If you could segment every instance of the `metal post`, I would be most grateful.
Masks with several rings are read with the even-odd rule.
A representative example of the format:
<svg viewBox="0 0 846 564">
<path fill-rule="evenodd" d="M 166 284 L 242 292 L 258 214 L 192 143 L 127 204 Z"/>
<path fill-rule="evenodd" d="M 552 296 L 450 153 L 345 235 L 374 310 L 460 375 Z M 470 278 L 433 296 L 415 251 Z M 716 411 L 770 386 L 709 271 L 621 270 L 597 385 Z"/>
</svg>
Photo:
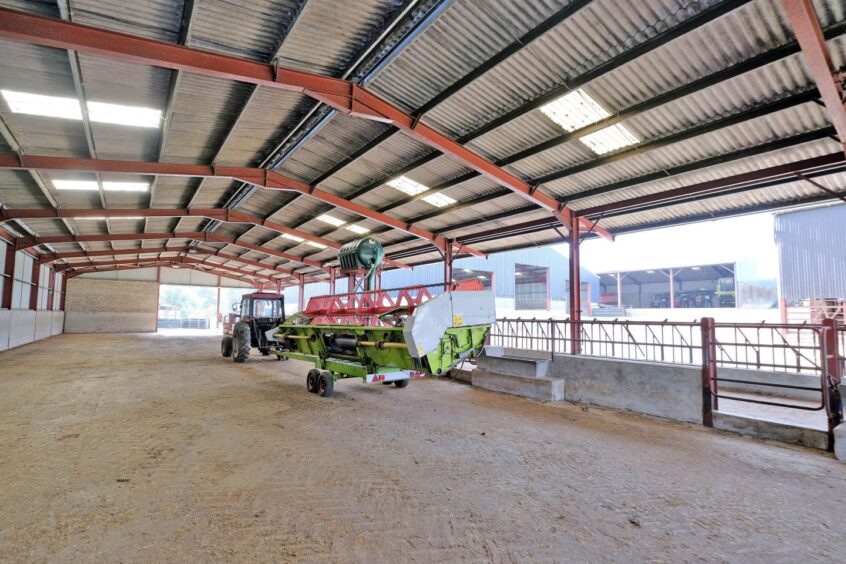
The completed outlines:
<svg viewBox="0 0 846 564">
<path fill-rule="evenodd" d="M 828 422 L 829 440 L 829 450 L 833 450 L 833 429 L 843 421 L 843 408 L 838 386 L 842 380 L 839 345 L 837 334 L 838 328 L 836 319 L 827 318 L 822 321 L 822 336 L 823 343 L 822 350 L 825 355 L 823 362 L 824 371 L 821 382 L 822 384 Z"/>
<path fill-rule="evenodd" d="M 299 275 L 298 292 L 298 311 L 301 312 L 304 310 L 304 277 Z"/>
<path fill-rule="evenodd" d="M 703 425 L 713 428 L 713 411 L 718 410 L 717 386 L 715 323 L 713 318 L 704 317 L 700 320 L 701 334 L 702 358 L 702 401 Z"/>
<path fill-rule="evenodd" d="M 329 294 L 334 296 L 336 289 L 336 268 L 330 268 L 329 277 Z"/>
<path fill-rule="evenodd" d="M 569 251 L 569 273 L 570 277 L 569 294 L 569 299 L 571 327 L 571 354 L 579 354 L 581 351 L 581 336 L 580 332 L 581 308 L 581 292 L 579 248 L 580 244 L 579 225 L 578 219 L 574 216 L 570 222 Z"/>
<path fill-rule="evenodd" d="M 444 255 L 444 281 L 445 291 L 448 289 L 452 282 L 453 276 L 453 251 L 451 243 L 448 241 L 444 247 L 443 257 Z"/>
<path fill-rule="evenodd" d="M 15 250 L 15 246 L 11 244 L 6 246 L 6 254 L 4 263 L 4 271 L 3 273 L 5 278 L 3 288 L 2 297 L 2 301 L 0 301 L 0 307 L 7 309 L 11 309 L 13 292 L 15 263 L 17 253 Z"/>
<path fill-rule="evenodd" d="M 47 303 L 46 310 L 53 311 L 54 299 L 55 271 L 52 268 L 47 267 L 48 275 L 48 284 Z"/>
<path fill-rule="evenodd" d="M 34 260 L 32 269 L 29 302 L 29 309 L 34 310 L 38 309 L 40 282 L 40 269 L 41 265 L 38 260 Z"/>
<path fill-rule="evenodd" d="M 215 328 L 219 327 L 221 323 L 222 318 L 221 303 L 221 278 L 219 275 L 217 278 L 217 294 L 216 317 L 215 315 L 216 323 Z"/>
<path fill-rule="evenodd" d="M 62 276 L 61 292 L 60 301 L 60 310 L 65 311 L 66 298 L 67 282 L 67 275 L 63 273 Z"/>
</svg>

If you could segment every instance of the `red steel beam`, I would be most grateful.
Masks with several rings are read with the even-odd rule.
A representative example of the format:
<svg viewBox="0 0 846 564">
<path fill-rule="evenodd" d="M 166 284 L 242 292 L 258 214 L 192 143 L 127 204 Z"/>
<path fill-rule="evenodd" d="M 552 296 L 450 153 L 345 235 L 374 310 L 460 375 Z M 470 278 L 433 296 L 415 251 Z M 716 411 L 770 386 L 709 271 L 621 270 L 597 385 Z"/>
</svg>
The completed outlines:
<svg viewBox="0 0 846 564">
<path fill-rule="evenodd" d="M 173 253 L 187 253 L 191 256 L 217 256 L 226 260 L 285 274 L 297 282 L 303 276 L 295 271 L 230 254 L 216 249 L 208 249 L 204 247 L 199 247 L 194 250 L 187 246 L 163 246 L 159 247 L 153 247 L 126 249 L 110 249 L 98 251 L 84 251 L 60 253 L 50 253 L 39 255 L 40 264 L 47 264 L 59 260 L 66 260 L 78 258 L 87 258 L 129 255 Z M 306 282 L 318 282 L 322 280 L 305 275 Z M 70 263 L 76 266 L 88 266 L 88 263 Z M 141 260 L 151 260 L 149 259 L 137 259 Z"/>
<path fill-rule="evenodd" d="M 842 152 L 830 154 L 740 174 L 710 181 L 703 182 L 674 189 L 645 195 L 598 206 L 583 209 L 576 212 L 581 216 L 594 216 L 613 211 L 630 208 L 646 204 L 668 200 L 668 205 L 672 205 L 672 200 L 676 198 L 698 194 L 760 181 L 792 176 L 841 164 L 846 160 L 846 155 Z"/>
<path fill-rule="evenodd" d="M 272 249 L 209 232 L 162 232 L 156 233 L 103 234 L 91 235 L 73 235 L 24 237 L 16 238 L 15 250 L 24 250 L 42 244 L 55 244 L 68 243 L 132 241 L 166 239 L 187 239 L 200 242 L 217 243 L 224 243 L 263 253 L 310 266 L 329 272 L 329 267 L 325 267 L 319 262 L 303 257 L 299 257 L 286 252 Z"/>
<path fill-rule="evenodd" d="M 223 167 L 174 163 L 149 162 L 24 155 L 13 154 L 0 154 L 0 169 L 19 170 L 74 171 L 78 172 L 201 177 L 227 177 L 268 189 L 293 191 L 307 195 L 345 210 L 424 239 L 440 248 L 446 244 L 447 238 L 393 217 L 347 200 L 310 185 L 278 173 L 259 168 L 233 167 Z M 316 242 L 338 250 L 341 245 L 334 241 L 326 239 L 270 221 L 229 209 L 206 210 L 219 216 L 204 215 L 220 221 L 247 222 Z M 189 209 L 173 217 L 187 215 L 202 215 L 199 210 Z M 482 257 L 486 254 L 466 247 L 466 252 Z M 39 217 L 67 217 L 48 214 L 49 210 L 42 210 L 45 215 Z M 168 215 L 166 210 L 152 210 L 152 214 L 159 211 L 161 216 Z M 89 216 L 105 216 L 92 210 Z M 135 212 L 135 216 L 151 217 Z M 391 264 L 397 267 L 408 268 L 400 264 Z"/>
<path fill-rule="evenodd" d="M 63 286 L 68 278 L 72 278 L 87 273 L 112 271 L 131 270 L 145 268 L 159 267 L 182 268 L 186 268 L 210 274 L 212 273 L 194 265 L 183 265 L 167 261 L 162 261 L 158 263 L 145 264 L 119 265 L 97 268 L 86 268 L 67 271 L 63 277 Z M 256 287 L 264 286 L 262 282 L 247 278 L 234 274 L 223 272 L 215 272 L 214 275 L 251 284 Z M 64 292 L 62 295 L 64 302 Z"/>
<path fill-rule="evenodd" d="M 549 211 L 565 225 L 569 225 L 571 210 L 565 205 L 480 155 L 421 122 L 395 106 L 349 81 L 172 44 L 6 9 L 0 9 L 0 37 L 40 45 L 111 57 L 138 63 L 302 93 L 327 104 L 341 112 L 368 119 L 391 123 L 412 136 L 452 157 Z M 613 235 L 605 229 L 595 228 L 596 233 L 613 240 Z"/>
<path fill-rule="evenodd" d="M 816 13 L 811 0 L 783 0 L 784 8 L 802 51 L 808 69 L 817 86 L 818 90 L 828 112 L 830 121 L 834 126 L 845 152 L 846 150 L 846 108 L 844 104 L 843 89 L 829 51 Z"/>
<path fill-rule="evenodd" d="M 76 258 L 83 258 L 107 256 L 126 254 L 152 254 L 171 253 L 175 252 L 180 253 L 188 252 L 189 246 L 159 246 L 154 247 L 127 249 L 110 249 L 98 251 L 89 251 L 63 252 L 45 253 L 38 256 L 38 259 L 41 264 L 48 264 L 58 260 L 66 260 Z"/>
<path fill-rule="evenodd" d="M 225 208 L 158 208 L 93 209 L 89 208 L 81 209 L 17 209 L 7 208 L 0 210 L 0 222 L 22 219 L 60 218 L 65 219 L 100 217 L 108 218 L 157 217 L 202 217 L 228 223 L 246 223 L 263 227 L 281 234 L 290 234 L 325 246 L 337 250 L 342 246 L 334 241 L 288 227 L 282 224 L 267 220 L 238 211 Z"/>
<path fill-rule="evenodd" d="M 57 266 L 56 271 L 61 272 L 83 268 L 89 268 L 105 266 L 111 266 L 131 264 L 144 264 L 166 262 L 174 264 L 186 265 L 205 266 L 215 269 L 247 277 L 278 283 L 280 279 L 269 276 L 260 274 L 256 272 L 244 270 L 215 263 L 211 263 L 200 260 L 187 257 L 169 257 L 161 259 L 157 258 L 147 259 L 136 259 L 125 257 L 123 258 L 107 261 L 99 261 L 91 263 L 71 263 Z"/>
</svg>

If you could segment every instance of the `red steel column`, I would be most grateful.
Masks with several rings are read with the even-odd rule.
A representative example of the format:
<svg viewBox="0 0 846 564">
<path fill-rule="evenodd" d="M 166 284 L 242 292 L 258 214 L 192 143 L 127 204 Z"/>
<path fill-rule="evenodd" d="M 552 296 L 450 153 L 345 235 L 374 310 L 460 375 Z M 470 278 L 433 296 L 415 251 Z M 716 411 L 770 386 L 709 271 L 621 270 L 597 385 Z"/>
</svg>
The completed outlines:
<svg viewBox="0 0 846 564">
<path fill-rule="evenodd" d="M 4 281 L 2 295 L 0 302 L 0 307 L 11 310 L 13 290 L 16 253 L 14 244 L 10 244 L 6 246 L 6 254 L 4 264 Z"/>
<path fill-rule="evenodd" d="M 65 311 L 66 296 L 67 284 L 67 277 L 66 273 L 62 273 L 62 283 L 61 287 L 60 306 L 60 311 Z"/>
<path fill-rule="evenodd" d="M 717 388 L 716 346 L 715 333 L 715 322 L 713 318 L 704 318 L 700 319 L 702 355 L 702 397 L 703 425 L 713 428 L 713 411 L 718 409 Z"/>
<path fill-rule="evenodd" d="M 571 326 L 571 354 L 579 354 L 581 351 L 581 327 L 579 322 L 581 319 L 581 290 L 579 249 L 580 243 L 580 226 L 578 220 L 573 218 L 570 223 L 569 246 L 569 274 L 570 278 L 569 297 L 569 303 Z"/>
<path fill-rule="evenodd" d="M 40 264 L 38 260 L 34 260 L 32 270 L 30 292 L 29 309 L 36 310 L 38 306 L 39 291 L 40 285 Z"/>
<path fill-rule="evenodd" d="M 837 333 L 838 327 L 836 319 L 827 318 L 822 321 L 822 339 L 825 343 L 823 348 L 825 355 L 823 361 L 825 368 L 821 384 L 822 384 L 828 422 L 829 440 L 829 450 L 833 450 L 833 429 L 843 421 L 843 408 L 838 386 L 842 381 L 839 345 Z"/>
<path fill-rule="evenodd" d="M 49 274 L 48 281 L 47 308 L 47 309 L 52 311 L 54 303 L 55 281 L 55 272 L 52 268 L 48 267 L 47 268 Z"/>
<path fill-rule="evenodd" d="M 445 292 L 452 283 L 453 275 L 453 250 L 451 244 L 445 245 L 443 254 L 444 260 L 444 280 Z"/>
</svg>

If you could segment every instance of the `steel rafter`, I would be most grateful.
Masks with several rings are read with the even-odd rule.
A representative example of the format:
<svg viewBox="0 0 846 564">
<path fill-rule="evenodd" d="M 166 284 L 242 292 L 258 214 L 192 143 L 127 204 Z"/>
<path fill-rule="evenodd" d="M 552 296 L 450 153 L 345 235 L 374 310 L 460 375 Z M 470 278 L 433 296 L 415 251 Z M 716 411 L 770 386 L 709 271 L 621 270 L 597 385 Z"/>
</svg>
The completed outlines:
<svg viewBox="0 0 846 564">
<path fill-rule="evenodd" d="M 844 97 L 842 77 L 834 67 L 820 24 L 811 0 L 783 0 L 783 6 L 802 50 L 807 67 L 816 84 L 826 108 L 831 122 L 835 127 L 842 146 L 846 152 L 846 108 L 844 108 Z"/>
<path fill-rule="evenodd" d="M 725 188 L 750 183 L 781 178 L 791 181 L 798 179 L 796 175 L 802 173 L 808 174 L 843 164 L 846 159 L 846 154 L 840 152 L 831 154 L 797 161 L 790 163 L 694 184 L 660 192 L 643 195 L 619 201 L 583 209 L 577 212 L 580 216 L 591 217 L 601 217 L 604 213 L 633 208 L 653 203 L 663 202 L 667 205 L 672 205 L 674 201 L 682 197 L 713 192 Z"/>
<path fill-rule="evenodd" d="M 431 0 L 427 3 L 419 0 L 411 0 L 369 46 L 344 73 L 340 78 L 358 82 L 365 82 L 379 70 L 399 52 L 405 44 L 425 30 L 454 0 Z M 289 155 L 314 135 L 336 114 L 331 108 L 325 108 L 321 102 L 316 102 L 306 114 L 269 153 L 259 166 L 276 170 Z M 385 40 L 390 38 L 397 28 L 402 28 L 407 25 L 411 26 L 402 39 L 398 41 L 385 52 L 381 52 L 373 56 L 374 52 Z M 225 206 L 236 208 L 251 195 L 251 191 L 243 192 L 246 185 L 242 184 Z M 285 203 L 289 204 L 297 199 L 300 195 L 295 195 Z M 267 216 L 275 215 L 283 206 Z M 366 74 L 359 76 L 368 67 Z M 390 128 L 392 134 L 396 128 Z M 300 132 L 307 127 L 305 133 Z"/>
<path fill-rule="evenodd" d="M 672 144 L 768 115 L 818 99 L 818 93 L 815 87 L 807 90 L 778 98 L 721 118 L 635 145 L 612 154 L 596 158 L 534 179 L 533 183 L 538 185 L 634 156 Z M 806 141 L 828 137 L 833 130 L 825 128 L 745 149 L 726 155 L 721 155 L 635 178 L 569 195 L 558 197 L 559 201 L 568 204 L 577 199 L 611 191 L 690 170 L 700 162 L 716 164 L 768 151 Z M 477 198 L 462 201 L 407 220 L 411 225 L 453 212 L 476 203 L 510 195 L 510 190 L 495 190 Z M 467 181 L 478 176 L 474 171 L 433 187 L 428 191 L 379 208 L 375 211 L 384 213 L 418 198 Z M 332 229 L 319 233 L 326 236 L 336 231 Z M 417 162 L 430 160 L 435 157 L 427 156 Z M 449 227 L 441 230 L 445 234 L 453 229 Z M 380 229 L 371 232 L 377 234 L 385 231 Z M 526 207 L 532 209 L 541 209 L 537 206 Z"/>
<path fill-rule="evenodd" d="M 89 242 L 135 241 L 170 239 L 186 239 L 194 241 L 209 243 L 221 243 L 239 247 L 313 267 L 329 273 L 330 269 L 317 261 L 285 252 L 272 249 L 214 233 L 198 231 L 194 232 L 130 233 L 124 234 L 69 235 L 49 236 L 19 237 L 14 240 L 16 250 L 25 250 L 37 245 L 50 244 Z"/>
<path fill-rule="evenodd" d="M 497 166 L 505 166 L 582 136 L 614 124 L 712 85 L 799 52 L 798 44 L 793 43 L 772 50 L 700 79 L 619 112 L 609 118 L 575 131 L 563 134 L 507 157 L 494 161 Z M 582 75 L 573 79 L 539 99 L 531 101 L 513 111 L 513 119 L 538 108 L 546 103 L 612 71 L 617 67 L 632 60 L 631 51 L 626 51 Z M 644 42 L 633 50 L 636 58 L 735 9 L 744 3 L 725 2 L 693 17 L 676 28 L 664 32 Z M 436 151 L 421 158 L 399 171 L 346 196 L 351 200 L 361 196 L 381 186 L 391 178 L 411 171 L 439 157 L 441 153 Z M 417 200 L 431 194 L 479 176 L 478 172 L 472 172 L 434 187 L 428 191 L 411 197 L 400 199 L 378 210 L 384 212 Z M 466 143 L 510 121 L 501 121 L 496 120 L 460 138 L 459 142 Z M 834 37 L 843 33 L 846 28 L 846 22 L 833 26 L 826 31 L 826 36 Z M 377 137 L 358 151 L 367 152 L 383 141 Z M 479 68 L 486 70 L 502 61 L 495 56 Z M 579 9 L 582 3 L 574 2 L 561 11 L 559 15 L 571 7 Z M 332 169 L 332 174 L 349 163 L 345 162 Z M 510 191 L 498 191 L 494 197 L 505 195 Z M 528 39 L 538 37 L 532 32 L 522 39 Z M 457 83 L 464 87 L 468 82 L 462 80 Z M 464 78 L 477 78 L 474 72 Z M 414 114 L 421 117 L 421 109 Z M 433 109 L 426 104 L 425 111 Z M 306 217 L 299 225 L 311 219 Z M 324 231 L 324 236 L 333 231 Z"/>
<path fill-rule="evenodd" d="M 198 217 L 216 220 L 226 223 L 247 223 L 275 231 L 281 234 L 290 234 L 294 236 L 308 236 L 311 241 L 324 245 L 329 248 L 340 249 L 341 245 L 336 242 L 292 229 L 284 225 L 234 210 L 222 208 L 146 208 L 74 209 L 70 208 L 54 209 L 16 209 L 6 208 L 0 210 L 0 221 L 8 221 L 18 219 L 36 219 L 61 218 L 70 219 L 92 217 L 115 218 L 129 218 L 138 217 L 142 218 L 165 217 Z"/>
<path fill-rule="evenodd" d="M 73 278 L 88 273 L 111 271 L 130 270 L 157 267 L 184 268 L 193 270 L 250 284 L 257 288 L 266 286 L 261 280 L 251 276 L 245 276 L 223 271 L 217 271 L 205 269 L 196 264 L 187 264 L 171 261 L 161 261 L 152 263 L 130 264 L 117 265 L 102 267 L 88 267 L 66 271 L 67 278 Z M 278 281 L 273 280 L 268 282 L 274 284 Z"/>
<path fill-rule="evenodd" d="M 217 148 L 211 162 L 214 163 L 218 160 L 226 145 L 231 138 L 233 134 L 247 110 L 256 96 L 258 89 L 257 84 L 252 86 L 245 100 L 228 130 L 223 140 Z M 307 0 L 303 0 L 299 6 L 299 9 L 267 62 L 272 64 L 278 59 L 289 33 L 301 16 L 304 10 Z M 189 208 L 202 190 L 205 179 L 202 179 L 193 192 L 188 201 Z M 174 228 L 178 229 L 181 224 L 181 218 Z M 262 167 L 266 166 L 266 160 L 259 165 Z"/>
<path fill-rule="evenodd" d="M 112 249 L 99 251 L 77 252 L 61 252 L 39 255 L 38 260 L 40 264 L 47 264 L 57 261 L 65 261 L 78 258 L 107 257 L 123 255 L 130 255 L 153 254 L 160 255 L 166 253 L 186 253 L 192 256 L 199 255 L 217 256 L 224 259 L 228 262 L 234 262 L 284 274 L 297 281 L 304 277 L 308 281 L 316 282 L 321 280 L 310 276 L 305 276 L 293 270 L 280 267 L 276 265 L 264 263 L 237 255 L 230 254 L 214 248 L 184 246 L 166 246 L 123 249 Z"/>
<path fill-rule="evenodd" d="M 257 271 L 250 271 L 188 257 L 180 256 L 175 257 L 144 259 L 134 259 L 126 257 L 107 261 L 97 261 L 86 263 L 68 263 L 54 267 L 57 273 L 77 268 L 85 268 L 103 266 L 111 266 L 127 264 L 136 264 L 153 263 L 163 261 L 189 265 L 206 266 L 247 277 L 252 277 L 265 280 L 272 282 L 281 282 L 280 278 L 261 274 Z"/>
<path fill-rule="evenodd" d="M 6 154 L 0 154 L 0 169 L 102 172 L 147 175 L 162 175 L 208 177 L 230 177 L 265 188 L 298 192 L 329 203 L 355 214 L 384 224 L 397 230 L 404 231 L 430 242 L 441 249 L 447 243 L 446 238 L 427 230 L 410 225 L 399 219 L 373 210 L 279 173 L 259 168 L 243 167 L 232 167 L 139 161 L 129 161 L 98 159 L 77 159 L 64 157 Z M 283 233 L 288 233 L 336 249 L 341 248 L 339 243 L 271 221 L 253 217 L 234 210 L 226 210 L 232 212 L 232 217 L 242 217 L 244 221 L 268 227 Z M 480 256 L 485 254 L 467 248 L 470 253 Z"/>
<path fill-rule="evenodd" d="M 458 142 L 446 136 L 381 98 L 352 82 L 289 68 L 265 64 L 220 54 L 133 36 L 0 8 L 0 37 L 42 45 L 113 57 L 138 63 L 178 70 L 302 93 L 327 104 L 339 111 L 358 117 L 390 123 L 419 140 L 447 154 L 544 208 L 567 225 L 571 216 L 570 210 L 551 196 L 526 182 Z M 612 234 L 599 227 L 596 231 L 612 240 Z"/>
<path fill-rule="evenodd" d="M 417 119 L 421 119 L 424 115 L 493 68 L 506 60 L 566 20 L 586 6 L 594 0 L 574 0 L 554 14 L 501 50 L 496 54 L 452 84 L 413 113 Z M 360 148 L 317 178 L 312 184 L 319 184 L 397 133 L 398 128 L 391 126 L 384 132 Z M 385 183 L 381 182 L 357 191 L 347 199 L 352 200 Z M 391 177 L 398 176 L 421 165 L 416 164 L 401 171 L 395 172 Z M 423 162 L 427 162 L 441 154 L 436 151 Z M 314 218 L 306 218 L 303 223 Z"/>
<path fill-rule="evenodd" d="M 611 192 L 657 180 L 661 180 L 723 164 L 831 137 L 835 131 L 831 126 L 771 141 L 726 154 L 717 155 L 700 160 L 585 190 L 567 196 L 569 202 L 588 197 Z M 445 234 L 458 230 L 481 225 L 494 221 L 513 217 L 538 210 L 537 206 L 529 204 L 522 207 L 509 209 L 499 213 L 446 226 L 440 230 Z M 500 191 L 465 200 L 456 205 L 438 209 L 407 220 L 412 224 L 428 220 L 442 215 L 445 208 L 454 211 L 481 201 L 488 201 L 495 197 L 506 196 L 508 192 Z M 415 238 L 404 238 L 392 242 L 390 246 L 411 243 Z M 383 233 L 385 229 L 378 229 L 371 232 L 375 234 Z M 325 236 L 332 232 L 324 232 L 319 234 Z"/>
<path fill-rule="evenodd" d="M 569 92 L 670 41 L 736 9 L 747 2 L 726 2 L 708 9 L 674 28 L 662 33 L 592 69 L 558 88 L 459 138 L 459 142 L 467 143 Z M 718 72 L 626 110 L 607 119 L 579 130 L 562 135 L 495 162 L 497 166 L 505 166 L 561 144 L 567 141 L 614 124 L 640 113 L 682 97 L 696 91 L 799 51 L 793 48 L 780 48 L 764 54 L 753 61 L 740 63 L 728 70 Z M 430 190 L 412 197 L 401 199 L 378 210 L 384 212 L 479 176 L 475 171 L 434 187 Z M 420 159 L 416 162 L 377 183 L 373 183 L 349 195 L 348 199 L 353 199 L 381 186 L 389 179 L 424 165 L 441 155 L 435 152 Z M 833 37 L 844 32 L 843 24 L 829 31 Z M 506 191 L 498 191 L 490 197 L 498 197 L 510 193 Z M 448 206 L 440 210 L 446 214 L 455 209 Z M 536 180 L 531 184 L 540 185 L 542 181 Z"/>
</svg>

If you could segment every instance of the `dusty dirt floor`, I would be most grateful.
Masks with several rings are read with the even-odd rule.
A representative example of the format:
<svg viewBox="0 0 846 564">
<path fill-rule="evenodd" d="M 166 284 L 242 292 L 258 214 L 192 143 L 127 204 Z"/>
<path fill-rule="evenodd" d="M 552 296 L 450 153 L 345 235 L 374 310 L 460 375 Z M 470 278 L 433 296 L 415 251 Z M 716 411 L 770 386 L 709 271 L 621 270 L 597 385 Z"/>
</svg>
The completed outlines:
<svg viewBox="0 0 846 564">
<path fill-rule="evenodd" d="M 242 366 L 220 357 L 217 339 L 129 335 L 63 335 L 0 354 L 0 559 L 7 561 L 195 561 L 442 562 L 453 561 L 536 562 L 836 561 L 843 558 L 843 510 L 846 497 L 846 467 L 825 453 L 767 443 L 726 433 L 576 405 L 551 405 L 474 389 L 451 381 L 419 380 L 404 389 L 349 381 L 336 383 L 336 397 L 328 400 L 305 392 L 306 363 L 276 361 L 255 356 Z"/>
</svg>

